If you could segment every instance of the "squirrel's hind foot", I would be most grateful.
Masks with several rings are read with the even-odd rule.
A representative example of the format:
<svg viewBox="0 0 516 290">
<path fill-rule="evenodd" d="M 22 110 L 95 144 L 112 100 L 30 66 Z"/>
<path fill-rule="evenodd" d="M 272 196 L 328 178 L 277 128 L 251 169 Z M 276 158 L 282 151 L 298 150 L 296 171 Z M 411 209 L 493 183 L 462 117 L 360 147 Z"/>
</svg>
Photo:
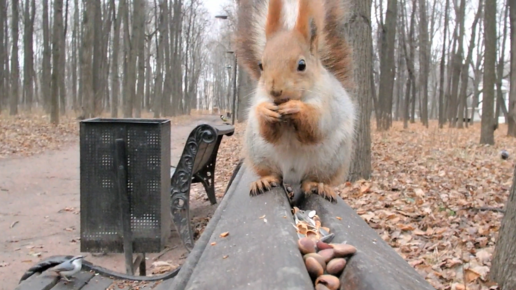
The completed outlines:
<svg viewBox="0 0 516 290">
<path fill-rule="evenodd" d="M 266 176 L 262 177 L 258 180 L 251 183 L 250 188 L 250 194 L 251 196 L 255 196 L 270 190 L 273 187 L 279 186 L 280 182 L 279 178 L 275 176 L 271 175 L 270 176 Z"/>
<path fill-rule="evenodd" d="M 306 181 L 302 183 L 302 191 L 306 194 L 314 193 L 320 195 L 329 201 L 333 203 L 334 203 L 338 202 L 336 200 L 337 196 L 333 188 L 330 186 L 326 184 L 318 182 L 308 181 Z"/>
</svg>

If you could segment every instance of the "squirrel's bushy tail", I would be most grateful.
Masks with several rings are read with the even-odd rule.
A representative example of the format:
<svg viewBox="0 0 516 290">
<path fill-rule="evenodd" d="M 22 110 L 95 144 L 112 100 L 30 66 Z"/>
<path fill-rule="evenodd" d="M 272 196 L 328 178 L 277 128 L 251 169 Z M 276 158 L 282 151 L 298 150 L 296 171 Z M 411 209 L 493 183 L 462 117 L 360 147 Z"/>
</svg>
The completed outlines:
<svg viewBox="0 0 516 290">
<path fill-rule="evenodd" d="M 266 26 L 268 10 L 270 1 L 282 1 L 281 21 L 286 29 L 292 29 L 296 22 L 298 16 L 299 0 L 240 0 L 238 8 L 238 21 L 237 30 L 235 34 L 234 42 L 239 63 L 243 66 L 253 79 L 258 80 L 260 76 L 260 71 L 258 65 L 265 47 L 266 41 Z M 314 23 L 321 25 L 322 22 L 323 27 L 316 27 L 320 34 L 318 53 L 323 65 L 337 78 L 344 87 L 351 87 L 352 72 L 351 51 L 344 37 L 343 28 L 343 19 L 345 11 L 341 0 L 309 0 L 314 5 L 322 5 L 324 13 L 313 13 L 312 17 L 321 17 L 324 19 L 314 19 Z"/>
</svg>

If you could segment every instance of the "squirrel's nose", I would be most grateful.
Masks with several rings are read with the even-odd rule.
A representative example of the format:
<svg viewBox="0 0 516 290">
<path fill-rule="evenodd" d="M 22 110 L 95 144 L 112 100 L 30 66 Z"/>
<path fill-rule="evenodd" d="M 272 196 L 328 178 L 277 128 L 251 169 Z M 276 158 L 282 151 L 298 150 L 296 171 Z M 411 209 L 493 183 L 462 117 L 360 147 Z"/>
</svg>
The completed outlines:
<svg viewBox="0 0 516 290">
<path fill-rule="evenodd" d="M 271 90 L 270 93 L 273 97 L 279 97 L 281 96 L 283 91 L 281 90 Z"/>
</svg>

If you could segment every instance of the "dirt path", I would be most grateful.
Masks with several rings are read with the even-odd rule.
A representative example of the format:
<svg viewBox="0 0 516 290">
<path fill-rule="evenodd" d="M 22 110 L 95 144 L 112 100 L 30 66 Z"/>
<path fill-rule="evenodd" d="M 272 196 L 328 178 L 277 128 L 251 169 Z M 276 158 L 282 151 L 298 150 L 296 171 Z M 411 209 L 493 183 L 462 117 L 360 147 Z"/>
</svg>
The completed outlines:
<svg viewBox="0 0 516 290">
<path fill-rule="evenodd" d="M 29 157 L 0 160 L 0 290 L 10 290 L 15 288 L 23 273 L 33 264 L 43 258 L 55 255 L 79 254 L 80 221 L 79 216 L 79 146 L 78 142 L 58 151 L 52 151 Z M 217 116 L 204 116 L 195 118 L 185 123 L 172 126 L 172 164 L 176 164 L 183 149 L 184 143 L 190 131 L 201 122 L 222 123 Z M 123 254 L 109 254 L 97 258 L 86 252 L 86 259 L 94 263 L 113 270 L 124 272 Z M 180 243 L 174 230 L 170 243 L 173 247 L 179 245 L 171 251 L 162 256 L 160 260 L 174 261 L 179 264 L 186 256 L 186 252 Z M 198 216 L 211 215 L 215 208 L 202 198 L 194 196 L 192 204 L 194 214 Z M 156 254 L 149 254 L 147 266 L 150 266 Z"/>
</svg>

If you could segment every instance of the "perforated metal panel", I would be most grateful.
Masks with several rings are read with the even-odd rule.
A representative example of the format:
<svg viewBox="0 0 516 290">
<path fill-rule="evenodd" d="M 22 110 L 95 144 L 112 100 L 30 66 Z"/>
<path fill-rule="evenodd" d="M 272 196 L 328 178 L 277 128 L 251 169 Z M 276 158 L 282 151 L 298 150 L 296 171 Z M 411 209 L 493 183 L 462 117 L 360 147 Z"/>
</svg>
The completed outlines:
<svg viewBox="0 0 516 290">
<path fill-rule="evenodd" d="M 160 252 L 164 247 L 169 235 L 171 226 L 170 205 L 170 120 L 154 119 L 106 119 L 96 118 L 82 121 L 80 125 L 80 188 L 81 252 L 123 252 L 123 242 L 120 203 L 118 196 L 116 167 L 115 162 L 115 142 L 116 138 L 122 138 L 126 144 L 127 166 L 127 190 L 131 207 L 131 226 L 133 238 L 133 252 Z"/>
</svg>

